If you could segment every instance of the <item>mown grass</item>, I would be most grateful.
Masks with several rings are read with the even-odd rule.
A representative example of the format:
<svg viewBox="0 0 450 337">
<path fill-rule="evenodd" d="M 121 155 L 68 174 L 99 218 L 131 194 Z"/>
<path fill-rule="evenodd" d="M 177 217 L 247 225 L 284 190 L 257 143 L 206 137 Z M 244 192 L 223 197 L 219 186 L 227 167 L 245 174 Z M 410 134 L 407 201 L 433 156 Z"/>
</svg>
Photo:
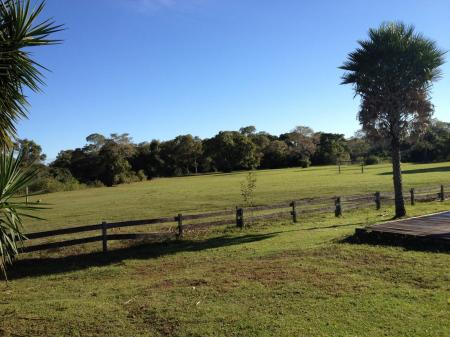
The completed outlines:
<svg viewBox="0 0 450 337">
<path fill-rule="evenodd" d="M 231 228 L 187 236 L 183 242 L 152 244 L 136 247 L 118 246 L 106 256 L 99 253 L 88 253 L 73 258 L 67 251 L 54 252 L 44 256 L 24 256 L 10 272 L 10 283 L 1 283 L 0 318 L 0 336 L 107 336 L 377 336 L 447 336 L 450 329 L 450 256 L 444 253 L 409 250 L 398 247 L 343 243 L 342 239 L 354 232 L 355 227 L 376 222 L 392 216 L 392 209 L 377 211 L 367 209 L 349 213 L 338 219 L 330 215 L 319 215 L 294 225 L 287 222 L 257 224 L 242 230 Z M 419 204 L 408 210 L 411 215 L 433 212 L 450 208 L 450 201 Z"/>
<path fill-rule="evenodd" d="M 99 223 L 103 220 L 110 221 L 141 219 L 165 216 L 174 216 L 179 213 L 193 213 L 234 207 L 242 202 L 240 195 L 240 183 L 245 179 L 246 171 L 237 173 L 156 179 L 152 181 L 127 185 L 122 185 L 111 188 L 100 188 L 36 196 L 31 200 L 39 200 L 49 205 L 50 209 L 39 213 L 46 221 L 36 223 L 34 220 L 26 225 L 27 232 L 76 225 Z M 366 166 L 365 173 L 361 175 L 359 166 L 344 167 L 339 175 L 336 166 L 271 170 L 258 171 L 255 198 L 256 204 L 267 204 L 301 198 L 331 195 L 352 195 L 362 193 L 373 193 L 377 191 L 392 191 L 391 168 L 389 164 Z M 450 184 L 450 163 L 422 164 L 403 164 L 405 189 L 422 186 L 436 186 L 436 193 L 440 184 Z"/>
<path fill-rule="evenodd" d="M 335 218 L 333 214 L 319 214 L 294 224 L 287 221 L 258 223 L 241 230 L 231 227 L 187 234 L 183 241 L 130 246 L 126 243 L 114 243 L 107 256 L 98 252 L 99 245 L 75 247 L 63 250 L 23 255 L 9 273 L 9 283 L 0 282 L 0 336 L 303 336 L 447 336 L 450 329 L 450 257 L 448 253 L 423 251 L 398 247 L 347 243 L 344 239 L 353 233 L 355 228 L 389 219 L 394 215 L 392 209 L 384 207 L 379 211 L 367 209 L 344 213 L 343 218 Z M 145 214 L 148 200 L 159 200 L 150 191 L 157 188 L 162 200 L 157 202 L 161 211 L 167 208 L 198 210 L 225 206 L 239 199 L 229 191 L 234 188 L 237 195 L 243 174 L 233 175 L 163 179 L 152 182 L 114 188 L 55 194 L 42 197 L 53 200 L 56 208 L 46 215 L 55 214 L 50 223 L 59 225 L 79 222 L 89 222 L 96 217 L 109 217 L 112 212 L 117 218 L 142 217 L 161 214 L 156 206 Z M 258 197 L 260 202 L 284 200 L 296 195 L 313 194 L 308 188 L 328 195 L 347 191 L 353 193 L 367 190 L 389 190 L 390 176 L 379 174 L 389 170 L 384 166 L 378 166 L 364 176 L 349 172 L 338 176 L 324 168 L 313 169 L 320 177 L 316 179 L 309 171 L 287 170 L 259 172 Z M 448 175 L 441 164 L 414 167 L 428 172 L 405 175 L 406 183 L 412 185 L 441 183 Z M 450 201 L 421 203 L 407 209 L 410 216 L 450 209 Z M 305 181 L 304 185 L 278 184 L 289 179 Z M 194 197 L 186 199 L 189 181 L 199 182 L 191 186 Z M 117 204 L 102 203 L 101 194 Z M 177 202 L 165 204 L 172 192 Z M 118 200 L 126 200 L 126 192 L 132 200 L 123 205 Z M 140 194 L 142 204 L 133 204 Z M 214 190 L 217 195 L 215 199 L 210 198 Z"/>
</svg>

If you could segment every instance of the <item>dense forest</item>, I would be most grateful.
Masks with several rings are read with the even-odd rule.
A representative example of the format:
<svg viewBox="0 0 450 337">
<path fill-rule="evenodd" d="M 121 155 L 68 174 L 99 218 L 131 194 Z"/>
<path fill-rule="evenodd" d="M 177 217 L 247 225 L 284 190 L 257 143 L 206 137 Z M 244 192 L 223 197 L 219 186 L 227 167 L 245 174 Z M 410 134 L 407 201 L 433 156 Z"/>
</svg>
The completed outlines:
<svg viewBox="0 0 450 337">
<path fill-rule="evenodd" d="M 307 167 L 311 165 L 320 165 L 335 164 L 339 161 L 364 163 L 368 165 L 389 160 L 389 146 L 380 141 L 370 141 L 361 131 L 347 140 L 342 134 L 315 132 L 309 127 L 300 126 L 287 133 L 277 136 L 264 132 L 258 132 L 252 125 L 236 131 L 221 131 L 212 138 L 202 139 L 189 135 L 182 135 L 167 141 L 154 140 L 137 144 L 133 142 L 129 134 L 112 134 L 108 137 L 100 134 L 91 134 L 86 139 L 87 144 L 81 148 L 61 151 L 53 162 L 46 164 L 46 158 L 40 146 L 33 141 L 25 139 L 17 142 L 15 147 L 24 149 L 26 153 L 25 165 L 32 165 L 39 169 L 39 177 L 34 185 L 30 187 L 32 191 L 43 191 L 47 192 L 78 189 L 88 186 L 110 186 L 160 177 L 178 176 L 221 171 L 228 172 L 237 170 L 266 169 L 290 167 Z M 450 160 L 450 123 L 435 120 L 421 136 L 411 135 L 402 145 L 402 160 L 406 162 L 429 162 Z"/>
</svg>

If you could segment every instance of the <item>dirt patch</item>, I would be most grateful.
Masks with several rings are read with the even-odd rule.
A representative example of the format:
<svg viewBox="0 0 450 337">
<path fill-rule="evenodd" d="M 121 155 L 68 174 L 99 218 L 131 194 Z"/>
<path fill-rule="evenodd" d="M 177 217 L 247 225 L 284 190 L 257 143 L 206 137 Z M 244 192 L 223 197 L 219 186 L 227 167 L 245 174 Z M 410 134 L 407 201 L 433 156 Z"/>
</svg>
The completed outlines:
<svg viewBox="0 0 450 337">
<path fill-rule="evenodd" d="M 141 305 L 139 306 L 135 306 L 129 310 L 128 318 L 133 321 L 140 326 L 142 326 L 142 329 L 153 331 L 157 331 L 160 335 L 165 336 L 173 336 L 177 331 L 180 327 L 180 322 L 176 318 L 164 316 L 160 314 L 154 309 L 146 305 Z"/>
</svg>

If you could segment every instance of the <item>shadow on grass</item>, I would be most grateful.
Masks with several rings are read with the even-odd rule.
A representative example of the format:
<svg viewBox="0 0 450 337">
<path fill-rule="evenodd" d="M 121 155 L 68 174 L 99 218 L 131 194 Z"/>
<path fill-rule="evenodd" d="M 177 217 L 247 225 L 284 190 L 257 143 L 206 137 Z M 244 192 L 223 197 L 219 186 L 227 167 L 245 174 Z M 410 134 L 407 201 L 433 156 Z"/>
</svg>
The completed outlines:
<svg viewBox="0 0 450 337">
<path fill-rule="evenodd" d="M 12 268 L 8 270 L 8 279 L 10 280 L 47 275 L 50 275 L 81 270 L 94 266 L 105 266 L 117 263 L 127 259 L 147 259 L 170 255 L 182 252 L 196 252 L 216 248 L 242 244 L 261 241 L 273 237 L 280 232 L 277 232 L 260 235 L 245 235 L 236 237 L 226 236 L 215 237 L 203 240 L 194 240 L 172 241 L 153 243 L 143 243 L 127 247 L 111 250 L 105 254 L 101 252 L 96 252 L 66 256 L 37 258 L 26 258 L 16 261 Z"/>
<path fill-rule="evenodd" d="M 441 166 L 439 167 L 426 168 L 418 169 L 402 170 L 402 174 L 409 174 L 428 173 L 433 173 L 446 172 L 450 172 L 450 166 Z M 380 175 L 392 175 L 392 171 L 387 171 L 389 172 L 384 172 L 378 174 Z"/>
<path fill-rule="evenodd" d="M 398 234 L 388 233 L 369 233 L 356 233 L 338 241 L 339 243 L 360 244 L 367 244 L 375 246 L 392 247 L 401 247 L 407 250 L 440 253 L 450 253 L 450 240 L 439 239 L 431 236 L 420 237 L 415 237 Z"/>
<path fill-rule="evenodd" d="M 301 229 L 299 230 L 308 231 L 324 229 L 329 229 L 345 227 L 353 227 L 359 225 L 358 223 L 351 223 L 349 224 L 341 224 L 326 226 L 322 226 L 312 227 Z"/>
</svg>

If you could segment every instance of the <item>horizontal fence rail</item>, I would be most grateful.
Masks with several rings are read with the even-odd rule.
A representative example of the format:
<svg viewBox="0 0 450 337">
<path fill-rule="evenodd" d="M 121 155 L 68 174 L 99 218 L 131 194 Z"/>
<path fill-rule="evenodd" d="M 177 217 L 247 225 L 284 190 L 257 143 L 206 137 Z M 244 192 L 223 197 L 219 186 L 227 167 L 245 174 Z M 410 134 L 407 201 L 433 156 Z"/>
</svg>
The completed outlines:
<svg viewBox="0 0 450 337">
<path fill-rule="evenodd" d="M 100 235 L 54 242 L 49 242 L 27 245 L 23 248 L 22 252 L 31 252 L 54 249 L 95 242 L 102 242 L 103 251 L 108 252 L 108 241 L 123 240 L 155 240 L 182 239 L 185 232 L 201 230 L 216 226 L 234 225 L 238 227 L 243 227 L 247 224 L 255 221 L 288 218 L 294 223 L 298 222 L 300 216 L 305 215 L 327 213 L 334 213 L 336 217 L 342 216 L 343 212 L 360 208 L 375 207 L 378 211 L 384 205 L 391 205 L 395 199 L 393 193 L 382 193 L 377 191 L 373 194 L 314 198 L 306 198 L 266 205 L 249 206 L 197 214 L 179 214 L 169 217 L 113 222 L 103 222 L 99 224 L 79 226 L 25 234 L 27 241 L 32 242 L 36 240 L 71 234 L 99 231 Z M 418 202 L 434 201 L 438 200 L 443 201 L 450 197 L 450 186 L 442 185 L 438 188 L 412 188 L 405 195 L 405 200 L 412 205 Z M 112 233 L 107 231 L 120 228 L 166 224 L 172 224 L 168 231 L 147 233 Z M 190 223 L 194 220 L 202 220 L 198 222 Z"/>
</svg>

